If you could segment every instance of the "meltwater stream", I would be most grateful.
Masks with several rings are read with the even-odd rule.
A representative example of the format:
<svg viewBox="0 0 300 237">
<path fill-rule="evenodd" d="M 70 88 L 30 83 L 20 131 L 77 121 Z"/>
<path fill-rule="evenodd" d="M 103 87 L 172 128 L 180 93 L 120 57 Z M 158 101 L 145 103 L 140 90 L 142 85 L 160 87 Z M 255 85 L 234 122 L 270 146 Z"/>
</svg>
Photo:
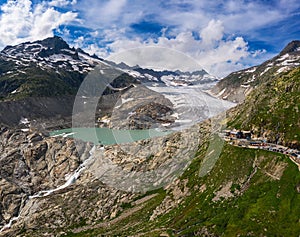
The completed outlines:
<svg viewBox="0 0 300 237">
<path fill-rule="evenodd" d="M 24 203 L 24 200 L 22 201 L 21 208 L 19 212 L 19 216 L 11 218 L 9 222 L 0 229 L 0 233 L 10 228 L 14 222 L 21 218 L 22 210 L 23 210 L 27 200 L 29 199 L 30 200 L 36 198 L 44 197 L 48 196 L 54 192 L 61 190 L 66 188 L 72 184 L 74 184 L 79 177 L 83 170 L 86 169 L 89 164 L 93 159 L 96 146 L 92 146 L 94 147 L 89 151 L 90 155 L 88 159 L 87 159 L 77 168 L 73 174 L 69 176 L 69 177 L 64 184 L 56 188 L 48 190 L 43 190 L 33 195 L 28 197 L 28 198 Z M 103 150 L 102 146 L 100 149 Z"/>
<path fill-rule="evenodd" d="M 56 191 L 58 191 L 66 188 L 72 184 L 77 180 L 81 173 L 86 167 L 87 165 L 94 157 L 93 155 L 95 150 L 95 146 L 93 146 L 93 147 L 89 153 L 90 153 L 90 157 L 83 162 L 75 171 L 67 180 L 64 184 L 54 189 L 48 190 L 39 191 L 37 194 L 30 196 L 29 195 L 29 199 L 35 198 L 48 196 L 49 195 Z"/>
</svg>

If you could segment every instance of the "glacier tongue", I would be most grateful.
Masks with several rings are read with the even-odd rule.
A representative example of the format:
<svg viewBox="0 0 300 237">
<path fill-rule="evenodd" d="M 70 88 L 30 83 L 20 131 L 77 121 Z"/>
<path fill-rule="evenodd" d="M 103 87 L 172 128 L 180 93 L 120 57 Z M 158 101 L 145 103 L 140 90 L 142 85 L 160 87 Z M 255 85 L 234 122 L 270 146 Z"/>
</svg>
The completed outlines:
<svg viewBox="0 0 300 237">
<path fill-rule="evenodd" d="M 237 104 L 227 101 L 221 100 L 212 96 L 205 92 L 210 86 L 205 84 L 203 85 L 178 87 L 174 86 L 154 86 L 148 85 L 148 88 L 162 94 L 172 102 L 175 110 L 174 113 L 176 116 L 175 124 L 171 128 L 174 130 L 179 130 L 187 128 L 195 124 L 205 120 L 225 111 L 232 107 L 233 107 Z"/>
</svg>

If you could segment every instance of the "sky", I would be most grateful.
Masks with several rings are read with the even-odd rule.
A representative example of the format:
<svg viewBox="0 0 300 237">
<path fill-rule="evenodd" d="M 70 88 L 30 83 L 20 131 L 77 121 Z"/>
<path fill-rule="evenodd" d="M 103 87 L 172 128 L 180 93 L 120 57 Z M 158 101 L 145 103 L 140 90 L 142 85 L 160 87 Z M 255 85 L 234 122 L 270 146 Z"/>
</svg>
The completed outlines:
<svg viewBox="0 0 300 237">
<path fill-rule="evenodd" d="M 103 58 L 119 58 L 114 56 L 131 49 L 142 48 L 157 48 L 152 61 L 168 69 L 196 70 L 198 68 L 182 68 L 176 63 L 172 66 L 174 55 L 158 57 L 159 52 L 164 53 L 163 49 L 176 51 L 193 59 L 202 68 L 212 74 L 221 78 L 234 71 L 259 64 L 279 53 L 290 41 L 300 39 L 300 0 L 262 0 L 258 1 L 240 0 L 169 0 L 52 0 L 48 1 L 38 0 L 0 0 L 0 50 L 7 45 L 15 45 L 23 42 L 39 40 L 56 35 L 63 37 L 71 46 L 79 47 L 91 54 L 95 54 Z M 121 59 L 131 66 L 138 64 L 149 66 L 149 57 L 143 57 L 137 58 L 129 56 Z"/>
</svg>

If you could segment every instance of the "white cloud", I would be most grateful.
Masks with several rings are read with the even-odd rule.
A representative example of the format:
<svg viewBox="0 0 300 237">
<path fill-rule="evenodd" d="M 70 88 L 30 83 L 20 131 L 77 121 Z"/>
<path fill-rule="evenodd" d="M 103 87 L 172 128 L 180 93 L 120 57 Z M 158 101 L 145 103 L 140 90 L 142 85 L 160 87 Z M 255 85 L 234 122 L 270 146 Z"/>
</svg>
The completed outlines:
<svg viewBox="0 0 300 237">
<path fill-rule="evenodd" d="M 70 12 L 70 11 L 63 13 L 60 12 L 51 7 L 48 7 L 46 3 L 42 2 L 38 4 L 33 7 L 31 0 L 16 0 L 18 1 L 9 0 L 6 4 L 2 5 L 1 8 L 2 13 L 0 17 L 0 47 L 16 44 L 26 41 L 31 41 L 41 39 L 48 37 L 53 36 L 53 30 L 58 28 L 61 24 L 67 24 L 77 19 L 77 13 Z"/>
<path fill-rule="evenodd" d="M 121 12 L 125 6 L 127 2 L 127 0 L 110 0 L 105 4 L 101 10 L 104 15 L 104 17 L 111 17 L 109 18 L 119 17 Z"/>
<path fill-rule="evenodd" d="M 101 2 L 91 0 L 87 0 L 79 6 L 88 10 L 84 12 L 87 25 L 98 31 L 99 38 L 104 42 L 112 42 L 107 45 L 110 51 L 116 53 L 137 47 L 154 46 L 163 47 L 180 51 L 192 57 L 210 73 L 223 76 L 235 70 L 261 63 L 270 53 L 261 48 L 253 51 L 247 43 L 248 38 L 254 41 L 263 41 L 267 37 L 260 31 L 264 28 L 288 18 L 293 11 L 300 6 L 300 2 L 295 0 L 282 0 L 272 3 L 260 1 L 230 0 L 226 1 L 220 0 L 212 1 L 208 0 L 198 1 L 194 0 L 152 1 L 145 0 L 119 1 L 114 0 Z M 161 37 L 156 34 L 149 37 L 134 31 L 131 27 L 133 23 L 139 23 L 144 21 L 161 25 Z M 102 50 L 100 55 L 103 57 L 108 53 Z M 100 51 L 96 44 L 93 51 Z M 146 63 L 145 59 L 141 64 Z M 131 62 L 135 64 L 139 62 Z"/>
<path fill-rule="evenodd" d="M 62 25 L 72 24 L 80 18 L 82 22 L 78 25 L 79 29 L 76 34 L 84 27 L 83 35 L 73 42 L 72 29 L 67 27 L 58 31 L 65 36 L 69 43 L 87 50 L 91 54 L 95 53 L 102 57 L 106 57 L 111 51 L 117 53 L 132 48 L 149 46 L 154 47 L 162 47 L 182 52 L 192 57 L 204 68 L 211 73 L 222 77 L 233 70 L 258 63 L 270 53 L 260 49 L 256 51 L 250 50 L 247 43 L 249 39 L 260 42 L 277 36 L 277 41 L 283 37 L 279 34 L 275 35 L 267 35 L 262 33 L 264 28 L 286 19 L 300 7 L 300 2 L 296 0 L 282 0 L 274 1 L 271 5 L 268 1 L 224 0 L 213 1 L 207 0 L 198 1 L 194 0 L 152 1 L 146 0 L 80 0 L 41 0 L 33 5 L 31 0 L 8 0 L 7 4 L 1 5 L 0 26 L 0 47 L 7 45 L 44 38 L 53 35 L 53 30 Z M 148 33 L 147 28 L 135 31 L 132 27 L 133 23 L 149 22 L 150 28 L 152 23 L 157 24 L 157 29 L 161 28 L 161 32 L 152 33 L 151 28 Z M 166 63 L 170 68 L 171 57 Z M 140 60 L 146 64 L 145 59 Z M 71 9 L 77 11 L 72 13 Z M 85 33 L 88 27 L 89 32 Z"/>
<path fill-rule="evenodd" d="M 240 63 L 241 60 L 252 55 L 253 57 L 257 56 L 257 52 L 249 52 L 247 42 L 242 37 L 238 37 L 231 39 L 223 39 L 224 35 L 224 28 L 221 21 L 212 20 L 208 24 L 200 33 L 201 39 L 196 39 L 191 32 L 184 32 L 179 34 L 174 38 L 170 39 L 164 36 L 158 38 L 157 43 L 150 39 L 146 41 L 140 38 L 136 38 L 132 40 L 126 39 L 119 39 L 110 44 L 109 47 L 117 54 L 110 56 L 118 61 L 123 60 L 131 65 L 139 64 L 142 66 L 152 66 L 148 64 L 150 63 L 154 68 L 163 67 L 170 69 L 195 70 L 203 68 L 212 74 L 222 77 L 226 75 L 233 70 L 241 69 L 244 65 Z M 178 63 L 178 61 L 172 54 L 162 55 L 166 52 L 169 52 L 170 49 L 181 52 L 186 55 L 194 59 L 197 64 L 191 64 L 187 65 Z M 128 52 L 130 56 L 123 57 L 126 53 L 119 54 L 119 52 L 125 52 L 130 49 L 137 48 L 141 48 L 136 52 L 143 52 L 142 47 L 153 46 L 157 47 L 161 50 L 155 51 L 159 56 L 158 58 L 156 54 L 149 54 L 147 49 L 147 55 L 139 54 L 134 57 L 131 50 Z M 162 51 L 163 47 L 167 51 Z M 154 57 L 152 60 L 150 56 Z M 180 59 L 179 62 L 183 63 Z"/>
<path fill-rule="evenodd" d="M 77 2 L 77 0 L 71 0 L 73 1 L 65 0 L 53 0 L 47 4 L 50 6 L 61 7 L 69 6 L 67 5 L 75 5 Z"/>
<path fill-rule="evenodd" d="M 85 20 L 85 26 L 90 27 L 96 29 L 100 28 L 102 29 L 109 28 L 113 27 L 117 25 L 121 27 L 125 24 L 126 25 L 131 24 L 128 22 L 133 22 L 136 17 L 131 17 L 130 19 L 126 19 L 127 15 L 126 16 L 127 10 L 132 13 L 129 13 L 135 15 L 137 14 L 132 12 L 133 8 L 127 9 L 127 0 L 113 0 L 103 1 L 87 0 L 79 1 L 75 8 L 82 12 L 82 16 Z"/>
<path fill-rule="evenodd" d="M 223 36 L 224 31 L 224 27 L 221 21 L 219 20 L 217 21 L 213 20 L 209 22 L 208 26 L 203 29 L 200 34 L 203 44 L 209 46 L 221 40 Z"/>
<path fill-rule="evenodd" d="M 76 39 L 75 39 L 71 45 L 76 48 L 80 48 L 91 55 L 96 55 L 99 57 L 100 57 L 104 58 L 108 56 L 107 48 L 103 47 L 99 47 L 96 43 L 91 43 L 87 44 L 86 42 L 89 41 L 83 36 L 81 36 Z"/>
</svg>

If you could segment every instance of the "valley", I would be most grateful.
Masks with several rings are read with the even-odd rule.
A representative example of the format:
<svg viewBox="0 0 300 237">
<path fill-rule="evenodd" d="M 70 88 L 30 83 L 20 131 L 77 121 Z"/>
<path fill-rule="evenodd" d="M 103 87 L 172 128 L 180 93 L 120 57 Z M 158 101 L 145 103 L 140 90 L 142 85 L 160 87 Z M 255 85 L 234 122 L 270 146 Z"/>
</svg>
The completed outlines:
<svg viewBox="0 0 300 237">
<path fill-rule="evenodd" d="M 300 233 L 299 220 L 300 207 L 299 136 L 300 74 L 298 64 L 300 42 L 294 40 L 276 57 L 256 67 L 235 72 L 219 81 L 202 69 L 193 72 L 171 71 L 161 71 L 115 63 L 90 55 L 79 49 L 72 48 L 61 38 L 57 36 L 43 40 L 6 47 L 0 54 L 0 92 L 1 96 L 0 133 L 0 236 L 210 236 L 296 236 Z M 239 130 L 254 134 L 262 139 L 234 138 L 220 134 Z"/>
</svg>

